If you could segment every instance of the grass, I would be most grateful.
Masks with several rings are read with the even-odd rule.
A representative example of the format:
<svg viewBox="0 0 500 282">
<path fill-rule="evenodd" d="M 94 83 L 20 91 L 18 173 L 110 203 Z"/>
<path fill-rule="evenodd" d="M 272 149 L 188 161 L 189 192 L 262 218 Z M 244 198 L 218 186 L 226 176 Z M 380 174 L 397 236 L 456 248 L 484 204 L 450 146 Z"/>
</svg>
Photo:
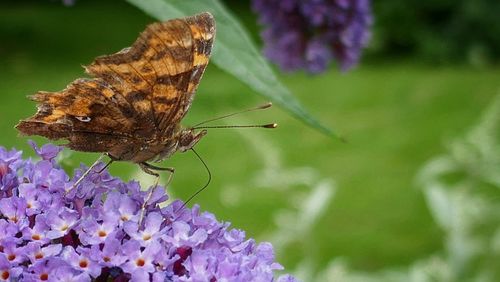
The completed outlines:
<svg viewBox="0 0 500 282">
<path fill-rule="evenodd" d="M 318 264 L 323 265 L 333 258 L 344 256 L 357 268 L 373 270 L 389 266 L 401 266 L 439 250 L 441 233 L 432 221 L 420 192 L 414 184 L 415 174 L 425 161 L 443 151 L 447 140 L 459 135 L 476 122 L 480 114 L 500 88 L 500 68 L 478 70 L 465 67 L 443 67 L 425 66 L 410 62 L 390 62 L 386 64 L 364 65 L 351 73 L 341 74 L 334 70 L 324 75 L 314 77 L 301 74 L 283 77 L 284 81 L 312 113 L 339 132 L 347 139 L 346 143 L 327 138 L 278 109 L 244 117 L 252 123 L 277 121 L 281 126 L 274 131 L 249 130 L 250 135 L 271 145 L 269 155 L 275 149 L 282 157 L 283 165 L 289 168 L 309 167 L 321 178 L 334 178 L 339 189 L 334 201 L 307 240 L 314 244 L 300 242 L 287 248 L 287 254 L 277 254 L 285 266 L 294 267 L 304 254 L 313 253 Z M 3 146 L 20 148 L 31 154 L 24 138 L 19 138 L 12 126 L 35 111 L 34 105 L 23 97 L 38 90 L 59 91 L 70 81 L 83 75 L 80 65 L 90 62 L 95 56 L 113 52 L 130 44 L 149 19 L 136 10 L 119 2 L 108 4 L 82 0 L 74 7 L 66 8 L 54 3 L 50 4 L 28 3 L 0 7 L 0 31 L 3 39 L 0 48 L 0 131 L 0 142 Z M 255 188 L 251 181 L 265 163 L 246 137 L 232 130 L 212 130 L 197 147 L 215 176 L 209 188 L 194 200 L 206 210 L 216 213 L 218 218 L 232 222 L 235 227 L 247 230 L 247 235 L 263 240 L 274 227 L 273 213 L 292 205 L 290 200 L 311 188 L 298 185 L 285 190 Z M 240 82 L 210 66 L 203 80 L 186 123 L 190 124 L 224 113 L 245 109 L 263 101 Z M 166 165 L 177 167 L 171 190 L 178 198 L 185 199 L 206 181 L 206 172 L 193 154 L 176 154 Z M 81 162 L 89 164 L 96 158 L 95 154 L 73 153 L 65 164 L 68 168 L 77 166 Z M 111 169 L 112 173 L 128 179 L 136 169 L 130 164 L 116 164 Z M 240 199 L 233 204 L 224 200 L 226 196 Z"/>
</svg>

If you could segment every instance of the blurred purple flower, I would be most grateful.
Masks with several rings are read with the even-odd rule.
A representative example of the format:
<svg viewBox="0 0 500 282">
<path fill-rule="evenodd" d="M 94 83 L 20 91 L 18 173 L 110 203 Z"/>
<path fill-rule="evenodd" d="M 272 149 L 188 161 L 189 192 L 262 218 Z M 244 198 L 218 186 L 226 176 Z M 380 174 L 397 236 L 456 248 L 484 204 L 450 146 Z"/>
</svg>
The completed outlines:
<svg viewBox="0 0 500 282">
<path fill-rule="evenodd" d="M 71 6 L 75 5 L 76 1 L 77 0 L 62 0 L 63 5 L 67 6 Z"/>
<path fill-rule="evenodd" d="M 73 191 L 66 193 L 85 168 L 78 169 L 73 180 L 54 161 L 61 148 L 51 145 L 46 145 L 40 148 L 31 142 L 41 161 L 23 160 L 20 152 L 13 150 L 8 152 L 0 146 L 0 179 L 9 179 L 9 184 L 0 186 L 0 281 L 172 281 L 275 281 L 274 272 L 283 268 L 274 259 L 272 246 L 268 243 L 256 244 L 253 239 L 246 239 L 243 231 L 229 228 L 229 224 L 218 222 L 213 214 L 200 212 L 198 205 L 191 209 L 184 207 L 182 202 L 176 201 L 164 207 L 158 204 L 168 198 L 163 189 L 159 189 L 147 204 L 145 219 L 139 225 L 139 218 L 145 195 L 136 182 L 125 183 L 111 176 L 105 171 L 100 174 L 93 172 Z M 277 281 L 297 281 L 291 276 L 279 276 Z"/>
<path fill-rule="evenodd" d="M 368 43 L 370 36 L 370 29 L 373 21 L 371 11 L 370 0 L 252 0 L 252 8 L 259 16 L 259 23 L 265 27 L 261 35 L 264 42 L 264 54 L 273 62 L 277 64 L 285 71 L 294 71 L 300 69 L 304 69 L 311 73 L 319 73 L 325 71 L 332 59 L 336 60 L 341 70 L 346 71 L 358 63 L 361 55 L 361 51 Z"/>
</svg>

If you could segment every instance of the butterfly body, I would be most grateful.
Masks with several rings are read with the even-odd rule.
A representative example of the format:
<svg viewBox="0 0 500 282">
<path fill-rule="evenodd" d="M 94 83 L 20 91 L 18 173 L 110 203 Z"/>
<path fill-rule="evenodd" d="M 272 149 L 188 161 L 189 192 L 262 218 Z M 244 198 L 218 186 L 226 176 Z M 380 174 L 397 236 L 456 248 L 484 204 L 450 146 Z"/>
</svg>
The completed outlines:
<svg viewBox="0 0 500 282">
<path fill-rule="evenodd" d="M 130 161 L 136 163 L 140 163 L 152 161 L 153 162 L 158 162 L 168 158 L 176 152 L 184 152 L 194 147 L 202 137 L 206 134 L 206 130 L 196 132 L 190 129 L 181 129 L 171 137 L 163 139 L 159 138 L 147 140 L 136 140 L 131 143 L 124 142 L 122 145 L 117 145 L 111 151 L 107 152 L 110 158 L 119 161 Z"/>
<path fill-rule="evenodd" d="M 64 139 L 68 141 L 66 146 L 77 151 L 106 153 L 114 160 L 128 161 L 138 163 L 163 160 L 178 151 L 182 152 L 190 149 L 205 135 L 206 131 L 196 132 L 192 129 L 180 127 L 180 122 L 187 112 L 192 102 L 196 90 L 209 59 L 215 35 L 215 20 L 208 12 L 193 16 L 149 25 L 132 46 L 111 55 L 96 58 L 85 70 L 92 77 L 76 79 L 60 92 L 39 92 L 30 97 L 37 103 L 38 112 L 30 118 L 21 121 L 16 127 L 23 135 L 40 135 L 53 140 Z"/>
</svg>

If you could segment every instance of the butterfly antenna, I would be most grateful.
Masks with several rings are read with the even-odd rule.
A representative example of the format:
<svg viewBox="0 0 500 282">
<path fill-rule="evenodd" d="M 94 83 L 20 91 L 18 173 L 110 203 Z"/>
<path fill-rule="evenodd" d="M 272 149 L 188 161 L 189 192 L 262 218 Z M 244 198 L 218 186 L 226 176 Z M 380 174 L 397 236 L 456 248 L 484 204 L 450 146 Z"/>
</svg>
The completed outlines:
<svg viewBox="0 0 500 282">
<path fill-rule="evenodd" d="M 199 127 L 200 125 L 215 121 L 230 117 L 236 115 L 253 111 L 266 109 L 271 107 L 273 103 L 269 102 L 268 103 L 252 108 L 242 111 L 229 114 L 222 116 L 221 116 L 204 121 L 197 124 L 192 127 L 193 129 L 200 128 L 209 128 L 207 127 Z M 260 127 L 262 126 L 258 126 L 256 127 Z"/>
<path fill-rule="evenodd" d="M 211 171 L 205 162 L 197 152 L 192 148 L 191 149 L 198 158 L 201 161 L 205 168 L 208 174 L 208 180 L 204 186 L 196 191 L 193 195 L 190 196 L 178 210 L 178 211 L 183 209 L 189 202 L 204 190 L 207 188 L 211 181 L 212 177 Z"/>
<path fill-rule="evenodd" d="M 222 128 L 276 128 L 278 125 L 275 123 L 269 123 L 271 124 L 255 125 L 224 125 L 208 126 L 194 127 L 191 129 L 203 129 Z"/>
</svg>

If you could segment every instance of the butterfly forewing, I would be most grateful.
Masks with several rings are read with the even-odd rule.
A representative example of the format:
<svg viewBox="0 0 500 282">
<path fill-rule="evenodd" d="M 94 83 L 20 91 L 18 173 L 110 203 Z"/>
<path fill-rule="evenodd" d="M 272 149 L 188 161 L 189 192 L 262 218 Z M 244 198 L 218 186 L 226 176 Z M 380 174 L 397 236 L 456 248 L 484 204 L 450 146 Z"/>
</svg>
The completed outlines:
<svg viewBox="0 0 500 282">
<path fill-rule="evenodd" d="M 196 16 L 149 25 L 132 46 L 114 55 L 99 57 L 90 65 L 86 69 L 89 74 L 102 78 L 124 96 L 138 114 L 141 121 L 147 123 L 147 127 L 154 128 L 162 134 L 170 134 L 169 129 L 176 126 L 185 114 L 191 103 L 194 93 L 208 61 L 212 46 L 215 30 L 215 25 L 212 15 L 205 13 Z"/>
</svg>

